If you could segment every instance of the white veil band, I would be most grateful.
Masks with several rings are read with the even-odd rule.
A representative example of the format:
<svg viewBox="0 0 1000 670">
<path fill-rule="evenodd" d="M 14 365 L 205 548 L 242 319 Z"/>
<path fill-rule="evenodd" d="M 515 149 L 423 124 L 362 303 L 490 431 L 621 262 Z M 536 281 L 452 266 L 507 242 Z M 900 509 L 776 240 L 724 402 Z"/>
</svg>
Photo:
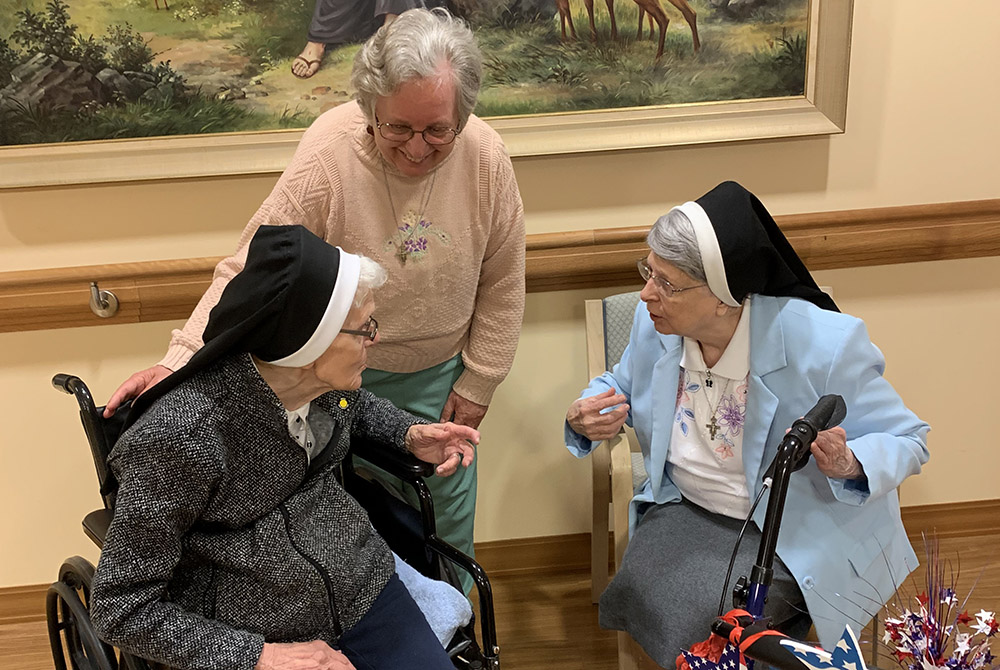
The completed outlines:
<svg viewBox="0 0 1000 670">
<path fill-rule="evenodd" d="M 339 333 L 354 302 L 360 271 L 360 260 L 358 256 L 346 252 L 338 247 L 340 254 L 337 279 L 330 300 L 320 321 L 315 330 L 306 343 L 297 351 L 287 356 L 268 363 L 282 367 L 304 367 L 316 361 L 328 348 Z"/>
<path fill-rule="evenodd" d="M 724 262 L 715 230 L 705 210 L 697 202 L 689 201 L 675 208 L 682 212 L 691 222 L 700 252 L 708 286 L 714 295 L 725 304 L 734 307 L 740 306 L 740 302 L 734 299 L 729 289 Z"/>
</svg>

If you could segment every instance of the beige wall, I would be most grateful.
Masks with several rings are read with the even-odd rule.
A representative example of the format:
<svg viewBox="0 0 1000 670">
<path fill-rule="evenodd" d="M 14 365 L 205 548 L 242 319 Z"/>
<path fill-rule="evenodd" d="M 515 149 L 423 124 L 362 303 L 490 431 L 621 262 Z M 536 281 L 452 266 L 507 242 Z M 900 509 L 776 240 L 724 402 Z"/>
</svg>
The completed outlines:
<svg viewBox="0 0 1000 670">
<path fill-rule="evenodd" d="M 1000 197 L 998 174 L 1000 88 L 994 68 L 1000 57 L 994 28 L 1000 24 L 1000 5 L 982 0 L 969 7 L 974 16 L 951 29 L 940 4 L 922 0 L 858 0 L 855 15 L 847 134 L 833 137 L 585 156 L 524 159 L 514 163 L 525 201 L 529 233 L 646 224 L 672 205 L 700 194 L 725 177 L 737 179 L 759 194 L 776 214 Z M 995 334 L 1000 327 L 1000 257 L 821 272 L 816 279 L 833 286 L 842 308 L 864 318 L 889 361 L 887 374 L 913 409 L 932 424 L 932 460 L 924 474 L 903 486 L 904 503 L 917 504 L 993 498 L 1000 457 L 991 444 L 993 405 L 986 390 L 1000 370 Z M 0 334 L 0 586 L 50 582 L 63 558 L 76 553 L 96 557 L 78 524 L 83 515 L 100 502 L 72 400 L 51 390 L 46 379 L 59 370 L 73 372 L 88 380 L 103 400 L 124 376 L 157 360 L 173 323 Z M 589 524 L 588 462 L 576 462 L 561 446 L 561 420 L 566 407 L 584 383 L 582 300 L 613 291 L 577 291 L 529 295 L 523 336 L 512 374 L 498 393 L 485 423 L 477 537 L 482 540 L 582 532 Z M 227 254 L 244 224 L 275 180 L 269 176 L 0 192 L 0 270 L 7 270 Z"/>
</svg>

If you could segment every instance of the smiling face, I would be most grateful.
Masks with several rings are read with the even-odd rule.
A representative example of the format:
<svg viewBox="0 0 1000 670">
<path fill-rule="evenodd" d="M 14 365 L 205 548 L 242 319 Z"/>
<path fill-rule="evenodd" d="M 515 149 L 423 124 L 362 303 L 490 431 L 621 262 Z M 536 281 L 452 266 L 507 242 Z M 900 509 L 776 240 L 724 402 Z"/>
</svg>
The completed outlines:
<svg viewBox="0 0 1000 670">
<path fill-rule="evenodd" d="M 366 367 L 367 349 L 379 341 L 379 336 L 373 341 L 364 336 L 344 333 L 339 333 L 326 351 L 313 363 L 313 375 L 330 389 L 341 390 L 352 390 L 361 387 L 361 376 Z M 370 293 L 361 305 L 352 307 L 342 328 L 353 330 L 362 330 L 373 313 L 375 305 L 373 297 Z"/>
<path fill-rule="evenodd" d="M 662 334 L 674 334 L 699 340 L 711 332 L 720 317 L 727 312 L 725 307 L 703 282 L 698 281 L 667 261 L 650 252 L 646 258 L 653 275 L 646 283 L 639 296 L 646 304 L 655 329 Z M 677 289 L 690 289 L 677 292 L 667 298 L 653 277 L 658 277 L 666 280 Z"/>
<path fill-rule="evenodd" d="M 455 81 L 449 70 L 443 69 L 440 76 L 412 80 L 401 85 L 392 95 L 376 99 L 375 112 L 379 122 L 409 127 L 415 131 L 413 137 L 406 141 L 393 141 L 385 139 L 376 129 L 374 136 L 375 143 L 383 158 L 406 176 L 417 177 L 426 175 L 442 162 L 454 149 L 455 142 L 445 145 L 431 145 L 425 142 L 421 134 L 424 129 L 432 127 L 458 129 Z"/>
</svg>

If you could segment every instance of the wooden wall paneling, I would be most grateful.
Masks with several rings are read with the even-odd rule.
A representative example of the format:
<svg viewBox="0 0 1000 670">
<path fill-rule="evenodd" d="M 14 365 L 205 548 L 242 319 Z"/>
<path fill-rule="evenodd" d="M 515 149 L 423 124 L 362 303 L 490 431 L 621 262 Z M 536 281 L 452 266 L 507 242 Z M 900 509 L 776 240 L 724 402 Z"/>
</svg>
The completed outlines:
<svg viewBox="0 0 1000 670">
<path fill-rule="evenodd" d="M 0 273 L 0 332 L 5 332 L 186 318 L 210 282 L 213 268 L 220 258 L 194 258 Z M 778 223 L 807 266 L 813 270 L 1000 255 L 1000 199 L 777 216 Z M 528 235 L 526 242 L 526 285 L 529 293 L 597 287 L 639 286 L 635 262 L 648 252 L 645 244 L 646 226 Z M 114 290 L 122 305 L 118 314 L 106 320 L 95 316 L 89 310 L 89 284 L 96 279 L 102 289 Z"/>
</svg>

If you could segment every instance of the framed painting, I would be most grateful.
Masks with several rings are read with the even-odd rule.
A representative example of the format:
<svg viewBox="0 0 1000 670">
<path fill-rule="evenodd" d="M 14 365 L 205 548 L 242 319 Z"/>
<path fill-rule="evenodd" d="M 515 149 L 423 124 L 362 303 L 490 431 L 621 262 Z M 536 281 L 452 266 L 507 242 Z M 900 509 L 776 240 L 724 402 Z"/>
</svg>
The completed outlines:
<svg viewBox="0 0 1000 670">
<path fill-rule="evenodd" d="M 106 0 L 0 0 L 0 188 L 279 172 L 287 164 L 304 128 L 324 110 L 351 100 L 350 68 L 359 43 L 385 18 L 372 13 L 377 0 Z M 484 55 L 484 79 L 477 112 L 499 131 L 513 156 L 589 152 L 840 133 L 845 125 L 853 0 L 604 0 L 607 6 L 582 0 L 449 0 L 446 4 L 473 26 Z M 336 38 L 326 44 L 315 42 L 320 19 L 337 13 Z M 425 0 L 393 0 L 421 5 Z"/>
</svg>

